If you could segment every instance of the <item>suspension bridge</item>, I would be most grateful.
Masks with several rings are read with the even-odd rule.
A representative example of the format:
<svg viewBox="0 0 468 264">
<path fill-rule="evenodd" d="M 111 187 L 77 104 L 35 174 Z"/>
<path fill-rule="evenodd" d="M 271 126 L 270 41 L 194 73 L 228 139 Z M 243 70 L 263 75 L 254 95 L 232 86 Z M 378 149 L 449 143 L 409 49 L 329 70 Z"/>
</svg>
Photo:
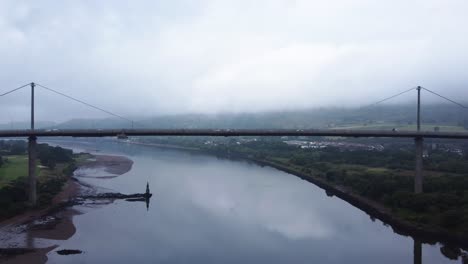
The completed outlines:
<svg viewBox="0 0 468 264">
<path fill-rule="evenodd" d="M 36 163 L 37 155 L 36 151 L 37 137 L 112 137 L 125 138 L 129 136 L 218 136 L 222 137 L 245 136 L 322 136 L 343 137 L 406 138 L 414 138 L 415 142 L 415 168 L 414 189 L 415 193 L 423 193 L 423 138 L 457 139 L 468 139 L 468 133 L 462 132 L 421 131 L 421 91 L 425 91 L 450 102 L 464 109 L 468 109 L 468 107 L 431 90 L 420 86 L 412 88 L 381 100 L 368 106 L 376 105 L 411 91 L 417 91 L 417 101 L 416 112 L 417 126 L 415 131 L 381 130 L 360 130 L 338 129 L 181 129 L 151 129 L 133 128 L 135 121 L 114 113 L 46 86 L 35 83 L 29 83 L 4 93 L 0 95 L 2 97 L 22 89 L 30 87 L 31 91 L 31 125 L 30 129 L 0 130 L 0 138 L 7 138 L 28 137 L 28 154 L 29 160 L 28 177 L 29 189 L 28 193 L 29 197 L 29 202 L 33 207 L 37 202 L 36 187 Z M 125 120 L 131 123 L 132 128 L 112 129 L 35 129 L 34 115 L 35 107 L 35 89 L 38 87 L 48 91 L 95 109 L 120 119 Z"/>
</svg>

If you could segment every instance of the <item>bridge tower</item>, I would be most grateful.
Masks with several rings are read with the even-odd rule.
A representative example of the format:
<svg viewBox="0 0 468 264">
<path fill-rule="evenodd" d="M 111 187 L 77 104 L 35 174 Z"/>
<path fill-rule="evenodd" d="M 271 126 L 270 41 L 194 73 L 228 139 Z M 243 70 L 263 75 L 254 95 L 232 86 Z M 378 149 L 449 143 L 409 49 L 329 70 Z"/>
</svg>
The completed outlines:
<svg viewBox="0 0 468 264">
<path fill-rule="evenodd" d="M 29 188 L 28 198 L 30 206 L 35 206 L 37 203 L 37 194 L 36 187 L 37 189 L 36 171 L 36 167 L 37 149 L 36 151 L 37 140 L 36 136 L 33 135 L 28 137 L 28 155 L 29 161 L 28 168 L 29 174 L 28 178 Z M 35 83 L 33 82 L 29 85 L 31 85 L 31 131 L 34 131 L 34 93 Z"/>
<path fill-rule="evenodd" d="M 416 137 L 415 140 L 415 152 L 416 156 L 415 163 L 415 172 L 414 189 L 415 193 L 422 193 L 423 191 L 423 138 L 421 137 Z M 421 86 L 418 86 L 417 89 L 418 94 L 417 95 L 417 130 L 419 133 L 421 129 L 420 110 L 421 112 L 420 107 Z"/>
</svg>

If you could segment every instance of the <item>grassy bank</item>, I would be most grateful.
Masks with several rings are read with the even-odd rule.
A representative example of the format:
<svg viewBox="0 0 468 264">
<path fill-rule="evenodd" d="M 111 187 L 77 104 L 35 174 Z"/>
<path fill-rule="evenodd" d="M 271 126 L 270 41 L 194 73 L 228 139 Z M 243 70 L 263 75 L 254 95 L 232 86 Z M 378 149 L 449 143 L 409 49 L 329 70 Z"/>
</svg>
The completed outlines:
<svg viewBox="0 0 468 264">
<path fill-rule="evenodd" d="M 8 184 L 12 181 L 17 179 L 21 177 L 25 177 L 28 173 L 28 159 L 27 155 L 13 155 L 11 156 L 5 156 L 3 157 L 5 161 L 2 167 L 0 167 L 0 189 Z"/>
<path fill-rule="evenodd" d="M 73 173 L 77 166 L 76 164 L 81 161 L 90 157 L 86 154 L 73 154 L 71 151 L 56 147 L 52 147 L 41 144 L 38 157 L 39 163 L 36 168 L 37 172 L 37 195 L 38 197 L 37 208 L 41 208 L 50 204 L 54 196 L 58 194 Z M 17 155 L 2 155 L 3 162 L 0 168 L 0 219 L 4 219 L 25 211 L 29 208 L 28 203 L 28 184 L 27 180 L 28 172 L 28 159 L 27 154 L 23 154 Z"/>
</svg>

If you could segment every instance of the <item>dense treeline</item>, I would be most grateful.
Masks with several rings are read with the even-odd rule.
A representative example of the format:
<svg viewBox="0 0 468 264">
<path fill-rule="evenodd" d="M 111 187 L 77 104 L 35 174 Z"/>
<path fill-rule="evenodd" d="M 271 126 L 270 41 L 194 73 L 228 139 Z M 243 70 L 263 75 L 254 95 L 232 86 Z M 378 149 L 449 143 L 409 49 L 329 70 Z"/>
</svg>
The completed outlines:
<svg viewBox="0 0 468 264">
<path fill-rule="evenodd" d="M 468 218 L 468 177 L 464 175 L 449 175 L 426 177 L 424 183 L 424 188 L 425 192 L 421 194 L 414 194 L 413 189 L 413 178 L 392 171 L 383 173 L 371 173 L 367 171 L 357 172 L 354 171 L 350 173 L 346 170 L 339 170 L 332 168 L 326 168 L 324 174 L 317 174 L 320 176 L 333 183 L 350 187 L 359 194 L 379 202 L 397 211 L 410 220 L 420 223 L 441 226 L 448 229 L 461 229 L 466 233 L 468 229 L 466 222 Z"/>
<path fill-rule="evenodd" d="M 0 167 L 1 167 L 8 162 L 8 159 L 4 156 L 15 155 L 20 155 L 25 154 L 27 149 L 27 145 L 25 141 L 21 140 L 10 140 L 6 141 L 4 140 L 0 140 Z"/>
<path fill-rule="evenodd" d="M 37 151 L 38 159 L 40 160 L 41 164 L 50 168 L 51 169 L 55 168 L 56 164 L 59 163 L 64 163 L 69 162 L 73 160 L 73 154 L 72 150 L 66 149 L 56 146 L 57 147 L 52 147 L 46 144 L 39 144 L 37 147 Z"/>
<path fill-rule="evenodd" d="M 41 165 L 54 169 L 57 163 L 64 163 L 69 162 L 73 160 L 73 154 L 72 150 L 64 149 L 60 147 L 53 147 L 46 144 L 37 144 L 37 157 L 41 164 Z M 3 158 L 4 156 L 19 155 L 23 155 L 27 153 L 27 142 L 22 140 L 0 140 L 0 168 L 7 160 Z"/>
<path fill-rule="evenodd" d="M 237 144 L 230 139 L 220 144 L 198 145 L 202 148 L 214 154 L 239 156 L 274 162 L 312 176 L 321 178 L 335 185 L 346 186 L 358 194 L 378 202 L 389 208 L 402 217 L 415 223 L 433 226 L 456 232 L 468 233 L 468 154 L 453 153 L 444 149 L 428 150 L 428 156 L 424 158 L 425 177 L 424 182 L 424 194 L 414 194 L 414 145 L 398 146 L 387 145 L 384 151 L 355 150 L 351 151 L 330 147 L 322 149 L 304 149 L 294 146 L 290 146 L 278 140 L 268 139 Z"/>
<path fill-rule="evenodd" d="M 22 140 L 0 140 L 0 156 L 13 155 L 21 155 L 26 153 L 27 151 L 27 142 Z"/>
<path fill-rule="evenodd" d="M 6 217 L 15 215 L 23 211 L 28 207 L 27 203 L 28 199 L 28 185 L 26 177 L 21 177 L 14 180 L 9 184 L 1 188 L 0 189 L 0 219 Z M 55 195 L 60 192 L 63 185 L 67 179 L 66 177 L 51 177 L 43 181 L 38 181 L 37 191 L 38 193 L 38 206 L 40 207 L 49 204 Z"/>
<path fill-rule="evenodd" d="M 28 198 L 27 195 L 27 191 L 28 187 L 27 183 L 26 178 L 18 178 L 0 189 L 0 218 L 10 216 L 18 213 L 22 211 L 26 208 L 26 203 Z"/>
<path fill-rule="evenodd" d="M 42 206 L 48 204 L 52 199 L 61 189 L 63 185 L 76 168 L 72 151 L 58 147 L 52 147 L 46 144 L 38 144 L 37 147 L 38 158 L 42 165 L 49 169 L 43 173 L 41 172 L 37 182 L 38 202 L 38 206 Z M 27 192 L 28 188 L 27 179 L 27 175 L 21 175 L 0 188 L 0 219 L 17 214 L 23 211 L 28 207 L 27 204 L 28 197 Z M 27 143 L 24 141 L 0 141 L 0 152 L 4 155 L 26 155 L 27 147 Z M 2 165 L 6 166 L 8 162 L 6 158 Z"/>
</svg>

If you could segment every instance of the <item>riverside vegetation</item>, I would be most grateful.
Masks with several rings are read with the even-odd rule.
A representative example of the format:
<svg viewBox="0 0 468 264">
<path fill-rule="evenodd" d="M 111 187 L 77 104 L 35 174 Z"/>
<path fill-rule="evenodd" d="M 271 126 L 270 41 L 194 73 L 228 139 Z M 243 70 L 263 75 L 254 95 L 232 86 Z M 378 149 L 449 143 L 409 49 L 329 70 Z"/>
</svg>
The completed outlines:
<svg viewBox="0 0 468 264">
<path fill-rule="evenodd" d="M 27 142 L 20 140 L 10 140 L 6 141 L 0 141 L 0 219 L 4 219 L 22 212 L 29 208 L 27 203 L 28 199 L 27 191 L 28 187 L 27 177 L 28 171 Z M 37 207 L 40 208 L 50 204 L 54 196 L 59 193 L 64 185 L 77 167 L 76 162 L 81 158 L 82 154 L 76 155 L 70 150 L 59 147 L 53 147 L 46 144 L 38 144 L 37 149 L 38 159 L 40 164 L 37 168 L 38 182 L 37 190 L 38 194 L 38 200 Z"/>
<path fill-rule="evenodd" d="M 231 139 L 199 139 L 181 138 L 177 139 L 161 138 L 153 138 L 150 142 L 177 144 L 192 147 L 197 147 L 202 151 L 217 155 L 244 158 L 267 164 L 276 165 L 299 175 L 318 178 L 338 188 L 344 188 L 360 196 L 375 202 L 388 209 L 398 218 L 411 222 L 414 226 L 428 230 L 440 230 L 456 236 L 468 237 L 468 163 L 467 146 L 461 146 L 464 150 L 463 154 L 450 152 L 445 149 L 438 149 L 430 150 L 429 155 L 424 158 L 424 193 L 414 194 L 414 146 L 409 142 L 401 144 L 386 143 L 383 151 L 375 151 L 329 147 L 318 149 L 304 149 L 297 146 L 291 146 L 276 138 L 265 138 L 257 140 L 245 140 L 241 142 Z"/>
</svg>

